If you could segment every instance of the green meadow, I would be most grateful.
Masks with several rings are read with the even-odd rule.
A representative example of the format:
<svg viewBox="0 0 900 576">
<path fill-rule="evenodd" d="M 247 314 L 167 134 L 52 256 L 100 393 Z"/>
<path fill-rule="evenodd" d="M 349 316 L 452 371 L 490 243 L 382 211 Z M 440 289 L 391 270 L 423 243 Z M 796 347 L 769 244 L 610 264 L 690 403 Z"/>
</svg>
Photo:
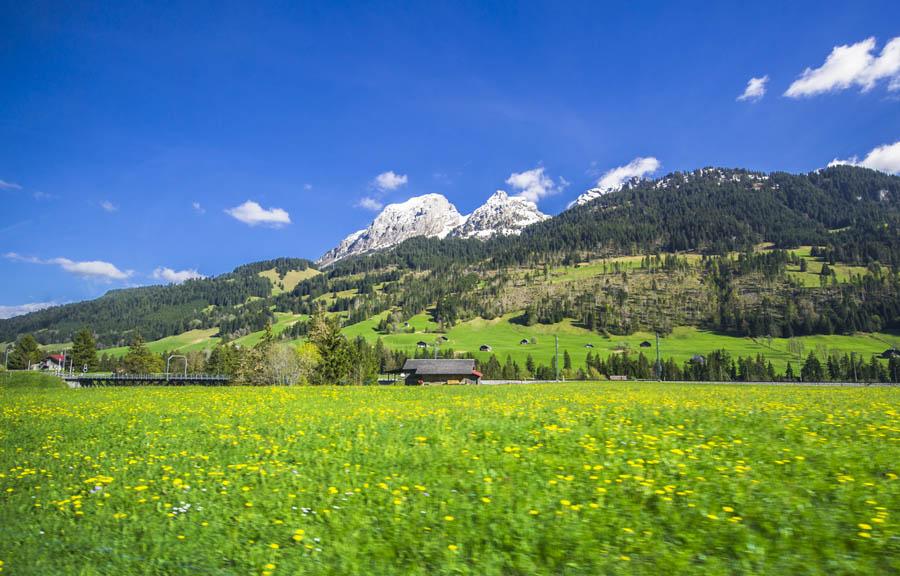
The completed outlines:
<svg viewBox="0 0 900 576">
<path fill-rule="evenodd" d="M 346 575 L 578 575 L 893 574 L 900 572 L 900 534 L 896 516 L 900 507 L 900 389 L 643 383 L 569 383 L 506 386 L 131 388 L 81 389 L 43 388 L 0 378 L 0 560 L 4 573 L 25 575 L 166 574 Z"/>
</svg>

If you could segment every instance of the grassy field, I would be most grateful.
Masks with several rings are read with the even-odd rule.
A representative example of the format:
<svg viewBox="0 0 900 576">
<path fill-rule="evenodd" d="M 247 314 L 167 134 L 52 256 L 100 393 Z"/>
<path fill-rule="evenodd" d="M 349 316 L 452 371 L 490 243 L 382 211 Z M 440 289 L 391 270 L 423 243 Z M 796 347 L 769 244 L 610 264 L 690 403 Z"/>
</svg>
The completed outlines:
<svg viewBox="0 0 900 576">
<path fill-rule="evenodd" d="M 418 342 L 423 341 L 431 346 L 441 335 L 448 338 L 441 346 L 474 353 L 479 359 L 486 360 L 493 352 L 502 360 L 509 355 L 522 364 L 530 353 L 536 362 L 549 365 L 555 353 L 555 337 L 559 336 L 560 354 L 568 350 L 576 367 L 582 365 L 588 352 L 606 357 L 625 349 L 635 353 L 642 350 L 651 360 L 656 356 L 654 334 L 638 332 L 630 335 L 606 337 L 572 325 L 569 320 L 553 325 L 524 326 L 510 321 L 518 315 L 512 314 L 493 320 L 477 319 L 459 324 L 444 334 L 433 332 L 438 327 L 423 314 L 413 318 L 410 323 L 418 332 L 411 334 L 405 333 L 382 335 L 385 346 L 413 352 Z M 718 349 L 725 349 L 735 356 L 763 354 L 781 371 L 790 360 L 796 365 L 799 358 L 789 353 L 789 339 L 777 338 L 771 340 L 729 336 L 689 327 L 678 327 L 668 336 L 660 338 L 660 354 L 663 359 L 671 357 L 682 363 L 696 354 L 705 354 Z M 821 335 L 796 338 L 803 346 L 803 357 L 810 352 L 852 352 L 865 357 L 880 353 L 893 345 L 900 347 L 900 337 L 892 334 L 860 334 L 853 335 Z M 381 315 L 346 328 L 345 333 L 351 337 L 360 335 L 374 341 L 379 335 L 376 330 Z M 491 345 L 492 352 L 478 352 L 481 345 Z M 534 344 L 520 345 L 522 339 L 534 340 Z M 645 341 L 651 344 L 650 348 L 641 348 L 640 344 Z"/>
<path fill-rule="evenodd" d="M 0 386 L 0 559 L 9 574 L 479 574 L 884 574 L 900 572 L 900 533 L 895 515 L 900 508 L 900 389 L 574 383 L 507 387 L 243 388 L 42 389 Z"/>
<path fill-rule="evenodd" d="M 272 295 L 275 296 L 284 292 L 289 292 L 295 288 L 297 284 L 321 273 L 317 270 L 310 268 L 303 270 L 292 270 L 287 272 L 284 277 L 279 277 L 277 270 L 274 268 L 266 271 L 259 272 L 259 276 L 269 279 L 272 283 Z M 283 284 L 283 289 L 279 284 Z"/>
<path fill-rule="evenodd" d="M 172 352 L 185 352 L 205 350 L 211 350 L 219 343 L 220 338 L 215 336 L 219 331 L 217 327 L 209 329 L 194 330 L 177 335 L 164 338 L 147 343 L 148 349 L 157 354 L 167 351 Z M 275 312 L 276 321 L 272 326 L 273 332 L 277 335 L 300 320 L 309 318 L 307 315 Z M 243 347 L 251 347 L 260 341 L 263 336 L 263 330 L 235 339 L 235 343 Z M 124 356 L 128 350 L 128 346 L 104 349 L 100 352 L 117 357 Z"/>
<path fill-rule="evenodd" d="M 47 373 L 26 371 L 6 371 L 0 370 L 0 387 L 8 389 L 14 389 L 18 388 L 33 389 L 63 388 L 65 385 L 60 378 Z"/>
<path fill-rule="evenodd" d="M 787 266 L 789 276 L 800 281 L 803 286 L 808 287 L 819 287 L 821 272 L 824 263 L 823 259 L 811 257 L 811 246 L 805 246 L 789 251 L 803 258 L 807 264 L 807 271 L 801 272 L 799 266 Z M 865 267 L 844 265 L 844 264 L 837 263 L 829 267 L 833 270 L 838 282 L 847 282 L 854 276 L 864 275 L 867 271 Z"/>
</svg>

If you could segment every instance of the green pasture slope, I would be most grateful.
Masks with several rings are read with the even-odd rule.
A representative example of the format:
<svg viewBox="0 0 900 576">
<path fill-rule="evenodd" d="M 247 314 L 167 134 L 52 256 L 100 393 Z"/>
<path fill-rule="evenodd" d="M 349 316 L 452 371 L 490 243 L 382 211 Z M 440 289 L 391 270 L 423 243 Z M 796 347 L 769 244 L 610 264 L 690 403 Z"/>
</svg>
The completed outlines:
<svg viewBox="0 0 900 576">
<path fill-rule="evenodd" d="M 428 313 L 417 314 L 408 321 L 413 333 L 379 334 L 376 328 L 384 313 L 343 329 L 344 334 L 350 338 L 361 336 L 372 342 L 381 337 L 386 347 L 414 354 L 420 341 L 425 341 L 430 352 L 436 342 L 442 349 L 451 348 L 458 352 L 470 352 L 482 361 L 494 354 L 503 362 L 508 354 L 522 365 L 530 354 L 537 363 L 550 365 L 555 352 L 555 337 L 559 336 L 560 356 L 567 349 L 576 368 L 583 365 L 588 351 L 607 357 L 627 350 L 631 353 L 643 352 L 651 360 L 655 358 L 655 337 L 652 333 L 638 332 L 630 335 L 605 337 L 574 325 L 569 320 L 553 325 L 523 326 L 512 321 L 520 314 L 516 313 L 492 320 L 477 319 L 460 323 L 446 332 L 440 332 Z M 765 339 L 729 336 L 691 327 L 676 327 L 672 333 L 660 338 L 660 356 L 682 362 L 697 354 L 707 354 L 714 350 L 725 349 L 734 356 L 764 355 L 781 372 L 789 361 L 797 368 L 809 352 L 815 352 L 821 356 L 831 352 L 856 354 L 866 358 L 892 347 L 900 347 L 900 335 L 888 333 L 860 333 L 852 335 L 821 335 L 798 337 L 803 352 L 800 358 L 789 351 L 789 340 L 784 338 Z M 212 349 L 219 341 L 215 329 L 192 331 L 148 343 L 149 349 L 157 353 L 168 351 L 183 352 Z M 307 316 L 276 312 L 278 319 L 272 330 L 277 334 Z M 259 330 L 234 341 L 241 346 L 253 346 L 262 338 L 263 332 Z M 125 355 L 127 346 L 101 351 L 116 356 Z M 479 352 L 481 345 L 490 345 L 492 352 Z M 295 339 L 289 342 L 298 345 L 303 339 Z M 644 341 L 652 345 L 646 348 L 639 346 Z M 529 344 L 519 344 L 524 338 Z"/>
<path fill-rule="evenodd" d="M 219 343 L 220 338 L 215 336 L 218 332 L 217 328 L 194 330 L 146 343 L 148 349 L 155 353 L 161 353 L 165 351 L 185 353 L 192 351 L 211 350 Z M 309 318 L 305 315 L 276 312 L 276 321 L 273 325 L 273 332 L 277 335 L 300 320 Z M 251 347 L 260 341 L 263 335 L 263 331 L 258 331 L 234 340 L 235 343 L 244 347 Z M 127 353 L 128 346 L 104 349 L 100 352 L 119 357 Z"/>
<path fill-rule="evenodd" d="M 550 364 L 555 353 L 555 336 L 559 337 L 560 356 L 567 349 L 576 367 L 583 364 L 588 351 L 605 357 L 626 350 L 635 353 L 641 351 L 651 359 L 655 359 L 655 336 L 651 333 L 638 332 L 630 335 L 605 337 L 574 325 L 568 320 L 558 324 L 525 326 L 511 322 L 519 314 L 512 314 L 493 320 L 478 319 L 461 323 L 445 333 L 435 332 L 437 326 L 423 313 L 409 322 L 417 330 L 414 334 L 404 333 L 380 335 L 387 347 L 414 352 L 418 342 L 425 341 L 430 347 L 443 335 L 449 340 L 440 342 L 440 346 L 473 353 L 478 359 L 485 360 L 493 353 L 502 361 L 509 355 L 522 364 L 530 353 L 537 363 Z M 725 349 L 735 356 L 764 354 L 778 370 L 783 370 L 788 362 L 802 361 L 809 352 L 826 352 L 855 353 L 867 358 L 893 346 L 900 346 L 900 337 L 893 334 L 819 335 L 796 338 L 803 346 L 803 358 L 791 355 L 787 338 L 774 339 L 737 337 L 719 334 L 690 327 L 677 327 L 670 335 L 660 338 L 660 355 L 663 359 L 671 357 L 680 362 L 688 360 L 695 354 L 706 354 L 714 350 Z M 380 337 L 376 329 L 381 316 L 348 327 L 343 331 L 350 337 L 361 336 L 373 341 Z M 491 346 L 492 352 L 479 352 L 481 345 Z M 534 344 L 519 344 L 523 339 L 534 340 Z M 652 345 L 644 349 L 639 345 L 646 341 Z"/>
<path fill-rule="evenodd" d="M 506 386 L 380 387 L 167 387 L 45 390 L 0 387 L 0 556 L 4 575 L 93 575 L 282 574 L 414 576 L 607 575 L 900 574 L 900 388 L 869 388 L 589 382 Z"/>
</svg>

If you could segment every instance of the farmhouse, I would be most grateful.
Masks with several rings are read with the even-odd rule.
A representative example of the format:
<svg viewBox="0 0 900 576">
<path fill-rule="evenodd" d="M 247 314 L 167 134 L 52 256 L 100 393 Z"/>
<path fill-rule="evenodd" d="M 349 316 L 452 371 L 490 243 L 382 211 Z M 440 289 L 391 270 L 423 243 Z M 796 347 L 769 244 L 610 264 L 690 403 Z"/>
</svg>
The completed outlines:
<svg viewBox="0 0 900 576">
<path fill-rule="evenodd" d="M 471 359 L 408 359 L 400 372 L 405 375 L 405 384 L 410 385 L 433 383 L 458 384 L 479 384 L 482 374 L 475 370 L 475 361 Z"/>
<path fill-rule="evenodd" d="M 479 349 L 482 352 L 488 352 L 492 351 L 492 347 L 490 345 L 484 344 L 485 345 L 481 345 Z"/>
<path fill-rule="evenodd" d="M 32 369 L 38 370 L 42 370 L 59 372 L 63 370 L 63 365 L 65 361 L 65 356 L 60 354 L 50 354 L 43 361 L 38 364 L 33 366 Z"/>
<path fill-rule="evenodd" d="M 527 339 L 523 339 L 518 343 L 521 345 L 526 345 L 530 344 L 530 341 Z"/>
</svg>

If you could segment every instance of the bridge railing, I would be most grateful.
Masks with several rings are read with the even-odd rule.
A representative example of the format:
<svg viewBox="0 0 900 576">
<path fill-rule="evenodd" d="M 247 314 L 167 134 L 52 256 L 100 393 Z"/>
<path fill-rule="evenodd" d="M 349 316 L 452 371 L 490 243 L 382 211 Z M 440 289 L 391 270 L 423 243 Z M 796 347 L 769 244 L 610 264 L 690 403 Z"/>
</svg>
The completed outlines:
<svg viewBox="0 0 900 576">
<path fill-rule="evenodd" d="M 106 373 L 75 373 L 62 375 L 62 379 L 73 381 L 88 382 L 93 381 L 116 382 L 224 382 L 231 380 L 232 377 L 224 374 L 208 374 L 158 373 L 124 374 Z"/>
</svg>

